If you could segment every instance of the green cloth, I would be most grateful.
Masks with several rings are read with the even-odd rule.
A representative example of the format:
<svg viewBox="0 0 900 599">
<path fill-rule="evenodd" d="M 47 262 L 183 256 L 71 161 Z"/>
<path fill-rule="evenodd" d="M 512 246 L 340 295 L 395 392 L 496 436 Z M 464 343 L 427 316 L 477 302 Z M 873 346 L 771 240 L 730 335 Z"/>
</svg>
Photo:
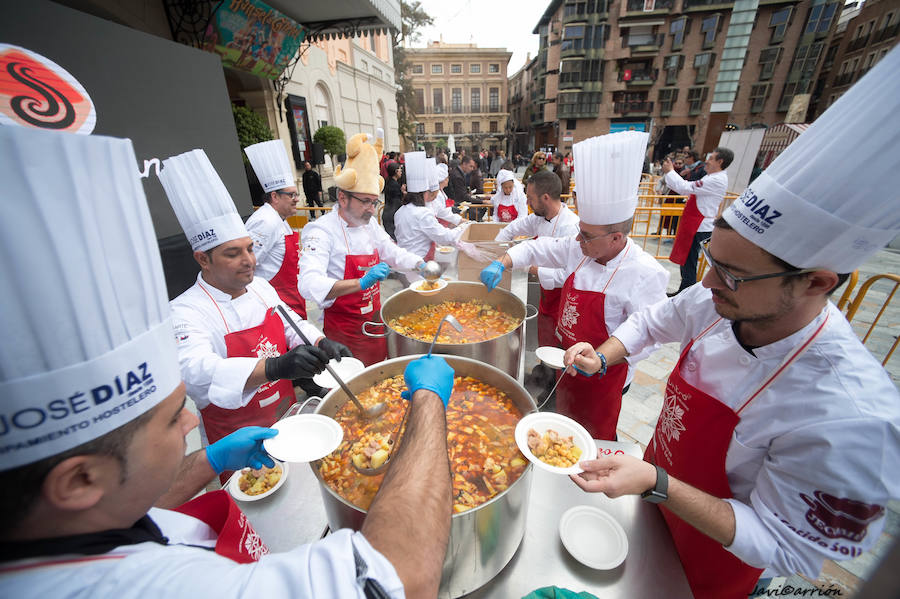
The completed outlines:
<svg viewBox="0 0 900 599">
<path fill-rule="evenodd" d="M 523 597 L 522 599 L 599 599 L 594 595 L 587 592 L 578 592 L 553 586 L 548 586 L 536 590 Z"/>
</svg>

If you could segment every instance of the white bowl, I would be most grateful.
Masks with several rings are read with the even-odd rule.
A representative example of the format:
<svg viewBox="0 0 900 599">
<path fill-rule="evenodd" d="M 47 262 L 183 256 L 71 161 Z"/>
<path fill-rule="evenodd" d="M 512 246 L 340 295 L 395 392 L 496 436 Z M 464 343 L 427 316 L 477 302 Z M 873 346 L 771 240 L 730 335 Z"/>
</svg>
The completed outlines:
<svg viewBox="0 0 900 599">
<path fill-rule="evenodd" d="M 535 351 L 536 356 L 542 363 L 551 368 L 556 369 L 562 369 L 564 366 L 564 360 L 565 350 L 551 346 L 543 346 L 537 348 Z"/>
<path fill-rule="evenodd" d="M 567 468 L 556 467 L 542 461 L 532 453 L 527 443 L 528 430 L 534 428 L 541 436 L 549 429 L 553 429 L 562 437 L 572 437 L 574 443 L 583 451 L 579 461 L 594 459 L 597 453 L 596 446 L 591 436 L 585 428 L 577 422 L 563 415 L 551 412 L 539 412 L 529 414 L 522 418 L 517 425 L 515 431 L 515 439 L 518 446 L 523 455 L 536 466 L 552 473 L 568 475 L 583 472 L 577 463 Z"/>
<path fill-rule="evenodd" d="M 580 505 L 571 508 L 564 513 L 559 524 L 559 533 L 564 546 L 575 559 L 591 568 L 605 570 L 616 568 L 624 561 L 628 551 L 628 540 L 622 526 L 606 512 L 594 506 Z"/>
<path fill-rule="evenodd" d="M 423 295 L 431 295 L 437 293 L 443 289 L 448 285 L 448 281 L 442 278 L 436 280 L 437 286 L 435 289 L 429 290 L 424 290 L 420 289 L 421 285 L 426 282 L 424 279 L 411 283 L 408 288 L 410 290 Z"/>
<path fill-rule="evenodd" d="M 228 482 L 227 489 L 234 499 L 241 501 L 256 501 L 266 497 L 272 494 L 282 486 L 288 475 L 288 464 L 276 460 L 276 465 L 282 467 L 282 474 L 280 479 L 272 488 L 265 492 L 257 495 L 249 495 L 240 490 L 239 485 L 239 481 L 243 474 L 243 469 L 234 473 Z"/>
<path fill-rule="evenodd" d="M 350 357 L 344 357 L 339 361 L 333 359 L 328 362 L 328 364 L 342 380 L 347 381 L 366 368 L 364 363 L 358 359 Z M 329 389 L 335 388 L 339 386 L 338 382 L 332 376 L 330 372 L 326 369 L 312 377 L 313 382 L 322 387 Z"/>
<path fill-rule="evenodd" d="M 286 418 L 275 423 L 270 427 L 279 430 L 278 436 L 263 440 L 263 447 L 272 457 L 285 462 L 310 462 L 321 458 L 333 452 L 340 444 L 343 438 L 343 431 L 340 425 L 333 419 L 320 414 L 300 414 Z"/>
</svg>

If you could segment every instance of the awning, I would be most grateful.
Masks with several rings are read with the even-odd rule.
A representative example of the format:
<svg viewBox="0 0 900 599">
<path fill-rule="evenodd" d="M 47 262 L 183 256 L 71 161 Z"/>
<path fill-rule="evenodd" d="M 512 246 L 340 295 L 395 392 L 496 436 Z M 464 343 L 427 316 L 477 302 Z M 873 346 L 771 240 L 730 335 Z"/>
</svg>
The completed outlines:
<svg viewBox="0 0 900 599">
<path fill-rule="evenodd" d="M 809 124 L 782 123 L 769 128 L 764 135 L 758 153 L 758 158 L 762 158 L 763 169 L 767 166 L 802 133 L 809 127 Z"/>
<path fill-rule="evenodd" d="M 331 39 L 356 36 L 363 32 L 372 31 L 387 33 L 389 29 L 400 30 L 401 26 L 400 0 L 350 0 L 311 2 L 300 2 L 296 0 L 265 0 L 268 4 L 301 24 L 307 31 L 307 39 L 314 41 L 321 39 Z"/>
</svg>

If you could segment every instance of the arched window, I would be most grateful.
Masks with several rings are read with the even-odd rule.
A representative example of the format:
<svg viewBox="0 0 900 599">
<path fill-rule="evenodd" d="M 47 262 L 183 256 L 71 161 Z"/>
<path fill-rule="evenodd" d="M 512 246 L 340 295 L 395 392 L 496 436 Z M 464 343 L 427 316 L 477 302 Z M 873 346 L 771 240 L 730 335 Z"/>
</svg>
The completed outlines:
<svg viewBox="0 0 900 599">
<path fill-rule="evenodd" d="M 330 96 L 327 89 L 324 84 L 319 83 L 315 86 L 313 95 L 314 105 L 314 117 L 317 129 L 320 127 L 331 124 L 335 122 L 333 117 Z"/>
</svg>

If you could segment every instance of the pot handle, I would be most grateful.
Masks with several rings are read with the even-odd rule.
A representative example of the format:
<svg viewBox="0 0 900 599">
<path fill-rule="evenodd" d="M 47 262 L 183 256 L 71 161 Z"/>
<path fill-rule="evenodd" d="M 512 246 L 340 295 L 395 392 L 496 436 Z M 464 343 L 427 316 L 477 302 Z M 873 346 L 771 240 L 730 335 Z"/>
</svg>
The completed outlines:
<svg viewBox="0 0 900 599">
<path fill-rule="evenodd" d="M 383 333 L 371 333 L 366 329 L 367 325 L 380 326 L 386 327 L 385 323 L 379 322 L 366 321 L 362 325 L 362 331 L 364 335 L 368 337 L 379 338 L 383 338 L 387 336 L 387 330 Z"/>
<path fill-rule="evenodd" d="M 281 419 L 288 418 L 288 417 L 303 413 L 309 413 L 315 409 L 324 400 L 317 396 L 311 396 L 301 403 L 302 402 L 296 402 L 290 406 Z M 307 410 L 307 406 L 313 402 L 315 402 L 309 410 Z"/>
<path fill-rule="evenodd" d="M 538 308 L 530 304 L 526 304 L 526 315 L 524 320 L 529 320 L 533 319 L 537 316 L 539 312 Z M 534 313 L 530 315 L 528 315 L 528 313 L 529 309 L 533 309 Z"/>
</svg>

